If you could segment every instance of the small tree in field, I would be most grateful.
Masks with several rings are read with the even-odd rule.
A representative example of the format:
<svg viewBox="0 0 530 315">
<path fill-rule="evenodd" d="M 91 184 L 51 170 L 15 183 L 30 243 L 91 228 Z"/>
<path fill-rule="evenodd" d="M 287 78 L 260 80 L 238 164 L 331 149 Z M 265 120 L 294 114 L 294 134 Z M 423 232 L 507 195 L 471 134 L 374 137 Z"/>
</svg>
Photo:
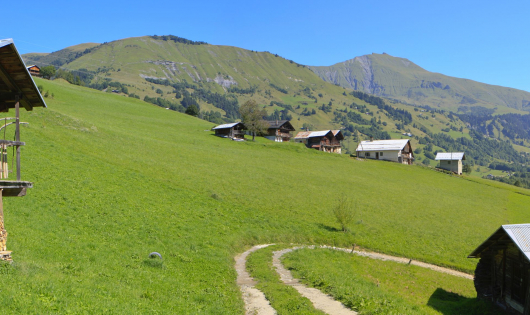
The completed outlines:
<svg viewBox="0 0 530 315">
<path fill-rule="evenodd" d="M 54 76 L 55 76 L 56 72 L 56 70 L 54 66 L 52 65 L 48 65 L 50 66 L 46 66 L 41 69 L 40 72 L 43 78 L 48 79 L 49 79 Z"/>
<path fill-rule="evenodd" d="M 259 107 L 259 106 L 255 101 L 251 99 L 241 105 L 239 110 L 242 120 L 242 121 L 248 131 L 252 132 L 253 137 L 251 141 L 255 141 L 255 135 L 258 133 L 264 133 L 267 129 L 268 125 L 266 121 L 263 120 L 263 117 L 267 115 L 266 111 Z"/>
<path fill-rule="evenodd" d="M 185 112 L 187 114 L 193 116 L 198 116 L 200 112 L 199 108 L 194 104 L 192 104 L 188 106 Z"/>
<path fill-rule="evenodd" d="M 355 213 L 354 208 L 351 201 L 344 195 L 339 197 L 337 205 L 333 209 L 333 213 L 337 221 L 341 226 L 342 231 L 346 232 L 348 230 L 347 226 L 353 222 Z"/>
</svg>

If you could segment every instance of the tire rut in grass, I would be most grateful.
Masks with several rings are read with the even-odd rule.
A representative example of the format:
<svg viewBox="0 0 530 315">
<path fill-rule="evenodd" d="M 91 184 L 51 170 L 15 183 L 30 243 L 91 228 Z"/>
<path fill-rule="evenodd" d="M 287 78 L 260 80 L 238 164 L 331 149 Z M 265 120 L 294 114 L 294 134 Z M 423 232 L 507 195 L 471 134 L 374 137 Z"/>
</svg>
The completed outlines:
<svg viewBox="0 0 530 315">
<path fill-rule="evenodd" d="M 341 303 L 335 300 L 330 296 L 317 289 L 308 287 L 302 284 L 292 276 L 291 272 L 284 267 L 281 262 L 280 259 L 283 255 L 297 249 L 304 248 L 302 247 L 296 247 L 273 252 L 273 265 L 280 276 L 280 278 L 284 283 L 293 287 L 303 296 L 309 299 L 313 303 L 314 307 L 328 314 L 337 315 L 355 315 L 357 313 L 347 308 Z"/>
<path fill-rule="evenodd" d="M 253 252 L 262 248 L 264 248 L 274 244 L 265 244 L 261 245 L 257 245 L 235 257 L 235 267 L 237 274 L 237 283 L 241 290 L 245 306 L 245 315 L 273 315 L 277 314 L 274 309 L 261 291 L 255 288 L 256 281 L 250 276 L 246 269 L 246 260 L 248 255 Z"/>
</svg>

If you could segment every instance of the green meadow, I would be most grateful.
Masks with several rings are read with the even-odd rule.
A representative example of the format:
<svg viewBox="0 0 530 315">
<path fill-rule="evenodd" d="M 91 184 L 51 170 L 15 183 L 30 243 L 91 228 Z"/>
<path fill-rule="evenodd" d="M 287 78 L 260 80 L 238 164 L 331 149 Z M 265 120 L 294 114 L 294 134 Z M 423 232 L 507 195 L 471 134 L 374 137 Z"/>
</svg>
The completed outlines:
<svg viewBox="0 0 530 315">
<path fill-rule="evenodd" d="M 74 86 L 64 82 L 35 80 L 55 96 L 47 99 L 48 108 L 22 113 L 21 120 L 30 124 L 22 127 L 22 179 L 35 182 L 24 198 L 4 198 L 5 225 L 8 232 L 8 249 L 13 251 L 14 264 L 1 265 L 0 272 L 3 282 L 0 301 L 5 314 L 79 313 L 224 314 L 244 313 L 243 302 L 235 282 L 234 256 L 252 245 L 271 242 L 349 246 L 356 244 L 367 249 L 412 258 L 469 272 L 473 272 L 476 262 L 465 257 L 501 224 L 526 222 L 530 198 L 524 190 L 484 180 L 450 176 L 421 167 L 374 161 L 359 161 L 348 156 L 322 153 L 294 143 L 276 143 L 260 138 L 255 142 L 236 142 L 212 136 L 211 123 L 134 99 Z M 356 218 L 348 233 L 341 232 L 330 212 L 340 195 L 348 195 L 354 201 Z M 149 259 L 147 254 L 158 251 L 164 260 Z"/>
<path fill-rule="evenodd" d="M 501 313 L 482 301 L 477 301 L 473 281 L 438 272 L 412 265 L 407 265 L 389 261 L 382 261 L 327 249 L 303 249 L 287 254 L 283 260 L 284 266 L 292 270 L 293 276 L 310 286 L 315 287 L 331 295 L 348 307 L 362 314 L 473 314 L 481 315 Z"/>
</svg>

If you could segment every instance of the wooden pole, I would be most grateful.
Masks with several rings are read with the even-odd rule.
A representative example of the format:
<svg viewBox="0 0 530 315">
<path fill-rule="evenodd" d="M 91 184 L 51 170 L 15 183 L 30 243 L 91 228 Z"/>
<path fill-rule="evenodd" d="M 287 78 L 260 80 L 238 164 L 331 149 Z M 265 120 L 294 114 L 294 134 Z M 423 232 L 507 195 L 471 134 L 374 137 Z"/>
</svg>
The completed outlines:
<svg viewBox="0 0 530 315">
<path fill-rule="evenodd" d="M 20 108 L 19 110 L 20 105 L 19 101 L 19 97 L 17 94 L 16 99 L 15 107 L 16 117 L 16 141 L 20 141 L 20 120 L 19 116 Z M 16 153 L 17 173 L 17 181 L 21 180 L 20 159 L 20 146 L 17 146 Z"/>
<path fill-rule="evenodd" d="M 0 189 L 0 252 L 6 251 L 7 231 L 5 230 L 4 223 L 3 203 L 3 200 L 2 195 L 3 189 Z"/>
</svg>

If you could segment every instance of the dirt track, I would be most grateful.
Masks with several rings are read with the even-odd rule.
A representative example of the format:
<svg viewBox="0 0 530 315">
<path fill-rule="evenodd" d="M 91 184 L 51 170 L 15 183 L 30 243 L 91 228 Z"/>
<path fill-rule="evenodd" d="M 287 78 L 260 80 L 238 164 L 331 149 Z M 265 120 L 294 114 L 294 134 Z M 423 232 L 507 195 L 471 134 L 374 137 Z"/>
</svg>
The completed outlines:
<svg viewBox="0 0 530 315">
<path fill-rule="evenodd" d="M 285 249 L 273 252 L 273 265 L 284 283 L 293 287 L 303 296 L 307 298 L 313 303 L 314 307 L 328 314 L 339 315 L 349 315 L 357 313 L 347 308 L 339 302 L 334 300 L 331 296 L 323 293 L 317 289 L 307 287 L 299 282 L 297 279 L 293 278 L 289 270 L 285 269 L 280 260 L 281 256 L 287 253 L 298 249 L 307 248 L 323 248 L 342 251 L 360 256 L 387 261 L 392 261 L 404 264 L 409 264 L 460 277 L 472 280 L 474 276 L 462 272 L 406 258 L 393 256 L 372 252 L 358 251 L 350 249 L 327 246 L 302 246 Z M 238 275 L 237 282 L 242 292 L 247 315 L 253 314 L 260 315 L 276 314 L 276 312 L 269 303 L 264 294 L 254 287 L 256 281 L 250 276 L 246 270 L 246 258 L 250 253 L 273 244 L 264 244 L 255 246 L 243 253 L 235 257 L 236 262 L 235 267 Z"/>
</svg>

